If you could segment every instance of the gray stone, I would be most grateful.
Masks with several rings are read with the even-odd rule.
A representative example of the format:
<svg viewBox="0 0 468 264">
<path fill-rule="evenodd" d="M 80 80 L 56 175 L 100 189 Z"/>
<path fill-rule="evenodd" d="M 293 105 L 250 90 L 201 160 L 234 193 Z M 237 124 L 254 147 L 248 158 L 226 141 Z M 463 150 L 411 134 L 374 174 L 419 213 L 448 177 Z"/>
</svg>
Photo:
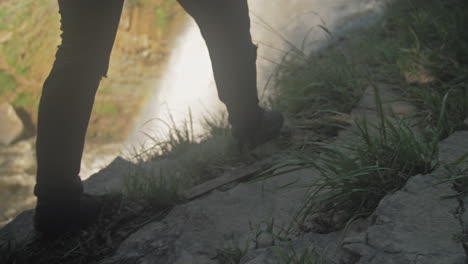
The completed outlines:
<svg viewBox="0 0 468 264">
<path fill-rule="evenodd" d="M 268 235 L 258 241 L 255 239 L 264 225 L 269 225 L 274 220 L 273 233 L 288 226 L 301 205 L 306 189 L 302 188 L 291 188 L 281 189 L 280 187 L 286 184 L 297 181 L 303 183 L 312 182 L 317 172 L 313 170 L 303 170 L 298 172 L 287 174 L 259 182 L 251 183 L 243 183 L 225 192 L 215 191 L 191 202 L 175 207 L 161 223 L 154 223 L 139 231 L 123 243 L 115 256 L 105 261 L 104 263 L 114 263 L 130 261 L 130 259 L 139 258 L 139 263 L 198 263 L 203 264 L 216 263 L 216 257 L 219 251 L 226 245 L 234 242 L 242 248 L 250 246 L 269 246 L 276 241 L 268 241 Z M 164 244 L 170 249 L 162 262 L 150 252 L 158 252 L 159 238 L 165 238 Z"/>
<path fill-rule="evenodd" d="M 466 209 L 466 208 L 468 205 L 468 197 L 464 197 L 464 198 L 459 200 L 461 206 L 460 208 L 461 210 L 457 213 L 459 213 L 458 218 L 459 222 L 462 227 L 463 231 L 463 233 L 458 236 L 458 239 L 462 239 L 464 243 L 467 243 L 468 235 L 468 213 Z"/>
<path fill-rule="evenodd" d="M 350 252 L 343 252 L 339 246 L 338 232 L 324 235 L 311 233 L 295 238 L 289 243 L 279 243 L 271 233 L 258 232 L 262 225 L 274 219 L 275 231 L 288 225 L 301 204 L 306 190 L 298 189 L 278 189 L 278 187 L 296 180 L 303 185 L 318 178 L 315 170 L 304 170 L 251 184 L 241 183 L 230 189 L 217 190 L 194 201 L 176 207 L 163 221 L 149 225 L 125 241 L 115 255 L 104 263 L 133 263 L 132 260 L 138 259 L 138 263 L 214 263 L 218 251 L 234 240 L 240 248 L 250 248 L 249 253 L 240 262 L 244 264 L 269 263 L 280 263 L 277 253 L 291 246 L 299 253 L 314 247 L 327 263 L 355 263 L 359 254 L 364 257 L 377 255 L 374 245 L 367 245 L 369 234 L 374 235 L 373 226 L 368 230 L 369 221 L 364 220 L 352 227 L 355 231 L 347 239 L 346 249 Z M 410 115 L 415 108 L 408 104 L 395 101 L 396 95 L 389 87 L 383 87 L 382 96 L 386 112 L 392 112 L 397 115 Z M 378 118 L 375 112 L 375 96 L 369 88 L 358 108 L 353 113 L 353 118 L 358 119 L 365 113 L 374 123 Z M 409 214 L 415 208 L 410 208 L 406 211 L 399 207 L 413 203 L 408 198 L 423 202 L 428 194 L 421 192 L 424 196 L 413 195 L 413 190 L 410 196 L 405 197 L 390 210 L 397 217 L 401 210 Z M 450 219 L 450 228 L 455 228 L 453 234 L 461 230 L 451 212 L 446 215 L 439 213 L 448 208 L 455 209 L 456 203 L 452 207 L 442 204 L 444 210 L 437 207 L 435 211 Z M 446 254 L 459 253 L 460 245 L 455 243 L 441 248 L 438 252 L 442 252 L 453 246 Z M 168 249 L 163 257 L 158 258 L 151 252 L 160 252 L 160 237 Z M 408 243 L 424 239 L 416 231 L 407 235 Z M 381 254 L 377 256 L 388 262 L 395 258 L 403 258 L 407 255 L 397 256 Z M 346 140 L 351 134 L 342 133 L 339 138 Z M 413 220 L 405 218 L 406 223 L 412 228 Z M 386 217 L 386 210 L 382 209 L 381 219 Z M 418 213 L 428 208 L 416 204 L 420 209 Z M 433 191 L 429 196 L 436 200 Z M 404 228 L 408 227 L 403 223 L 397 222 Z M 383 232 L 391 240 L 391 234 Z M 371 240 L 377 247 L 380 241 L 375 242 Z M 438 242 L 433 244 L 433 248 L 438 246 Z M 421 248 L 421 252 L 425 252 L 425 248 Z M 403 261 L 393 263 L 407 263 Z M 352 127 L 346 131 L 352 131 Z"/>
<path fill-rule="evenodd" d="M 118 157 L 121 152 L 122 145 L 118 143 L 100 144 L 86 143 L 81 161 L 80 176 L 84 178 L 91 176 L 105 168 L 113 161 Z"/>
<path fill-rule="evenodd" d="M 16 217 L 15 220 L 9 223 L 4 227 L 0 231 L 0 247 L 8 243 L 12 243 L 16 245 L 23 246 L 29 242 L 33 240 L 36 234 L 33 228 L 33 218 L 34 210 L 29 210 L 25 211 Z"/>
<path fill-rule="evenodd" d="M 344 239 L 343 248 L 360 258 L 358 262 L 348 262 L 361 264 L 368 263 L 382 264 L 389 263 L 435 263 L 445 264 L 458 263 L 465 263 L 466 257 L 460 238 L 467 232 L 468 214 L 459 215 L 463 203 L 454 198 L 445 200 L 441 197 L 456 195 L 450 183 L 440 184 L 447 176 L 447 172 L 442 168 L 431 174 L 416 176 L 409 180 L 402 190 L 386 196 L 380 203 L 372 217 L 373 223 L 366 231 L 349 235 Z M 468 153 L 468 131 L 458 131 L 440 143 L 439 159 L 442 164 L 452 164 L 461 169 L 466 168 L 467 163 L 453 164 Z M 364 96 L 360 104 L 368 107 L 361 107 L 352 112 L 356 115 L 368 112 L 372 118 L 372 93 Z M 398 106 L 402 113 L 411 113 L 411 108 Z"/>
<path fill-rule="evenodd" d="M 90 194 L 97 195 L 102 195 L 116 192 L 120 192 L 123 190 L 125 177 L 130 173 L 136 169 L 137 165 L 118 156 L 110 165 L 99 172 L 93 175 L 89 178 L 83 182 L 85 192 Z"/>
<path fill-rule="evenodd" d="M 468 131 L 457 131 L 444 140 L 439 144 L 439 160 L 442 164 L 446 164 L 453 163 L 464 157 L 466 155 L 468 155 Z M 468 164 L 465 159 L 465 162 L 456 165 L 461 168 L 467 168 Z"/>
<path fill-rule="evenodd" d="M 154 222 L 145 226 L 125 240 L 120 246 L 115 256 L 101 262 L 102 264 L 121 263 L 120 261 L 125 260 L 123 263 L 152 263 L 156 264 L 163 263 L 174 263 L 174 242 L 178 237 L 169 233 L 167 224 L 163 222 Z M 142 257 L 153 260 L 151 262 L 145 261 Z"/>
<path fill-rule="evenodd" d="M 413 177 L 402 190 L 387 196 L 382 200 L 373 216 L 374 224 L 360 237 L 353 237 L 345 239 L 343 247 L 353 253 L 360 256 L 359 264 L 373 263 L 378 264 L 394 263 L 403 264 L 407 263 L 456 264 L 466 263 L 466 256 L 460 240 L 455 239 L 462 234 L 462 229 L 455 215 L 459 207 L 458 200 L 443 198 L 456 194 L 450 184 L 440 184 L 441 180 L 434 174 L 429 175 L 421 175 Z"/>
<path fill-rule="evenodd" d="M 323 260 L 317 263 L 325 263 L 329 264 L 340 263 L 340 257 L 342 254 L 339 247 L 337 246 L 341 234 L 337 232 L 333 233 L 325 234 L 317 234 L 311 233 L 302 235 L 292 241 L 284 242 L 277 246 L 261 249 L 250 252 L 240 260 L 240 264 L 270 264 L 297 263 L 295 262 L 288 262 L 288 256 L 300 258 L 302 256 L 307 255 L 312 258 L 316 257 L 316 260 Z M 312 259 L 310 259 L 312 264 Z"/>
<path fill-rule="evenodd" d="M 23 124 L 21 120 L 14 109 L 10 104 L 6 103 L 0 103 L 0 145 L 8 145 L 10 144 L 20 137 L 22 133 L 24 128 Z"/>
<path fill-rule="evenodd" d="M 355 140 L 356 136 L 360 131 L 358 127 L 355 123 L 361 124 L 365 120 L 368 125 L 368 128 L 371 133 L 376 133 L 376 127 L 380 125 L 381 119 L 378 113 L 378 107 L 376 101 L 376 96 L 374 87 L 370 86 L 364 92 L 358 104 L 351 112 L 350 117 L 350 123 L 353 125 L 348 128 L 338 132 L 339 136 L 336 142 L 339 145 L 348 143 Z M 409 103 L 400 99 L 401 97 L 396 87 L 390 85 L 378 84 L 377 87 L 382 105 L 381 106 L 386 117 L 391 119 L 398 118 L 402 118 L 414 115 L 417 111 L 416 107 Z M 413 118 L 411 124 L 417 124 L 417 119 Z M 415 128 L 414 132 L 419 133 Z"/>
<path fill-rule="evenodd" d="M 382 103 L 382 107 L 386 114 L 393 114 L 399 116 L 408 116 L 415 113 L 417 111 L 416 107 L 411 104 L 407 102 L 402 100 L 397 88 L 387 85 L 379 84 L 378 87 L 379 96 Z M 356 117 L 360 117 L 364 114 L 368 115 L 372 114 L 376 114 L 378 107 L 376 103 L 376 96 L 374 87 L 368 87 L 365 91 L 357 107 L 352 111 L 352 115 Z"/>
<path fill-rule="evenodd" d="M 244 264 L 272 264 L 281 263 L 278 252 L 288 252 L 291 246 L 299 254 L 313 248 L 325 259 L 325 263 L 399 263 L 442 263 L 447 264 L 464 263 L 466 257 L 459 237 L 464 232 L 456 214 L 461 207 L 456 199 L 441 199 L 456 193 L 450 184 L 437 184 L 441 182 L 442 169 L 431 174 L 413 177 L 402 190 L 387 196 L 383 199 L 370 221 L 364 220 L 352 225 L 342 246 L 347 252 L 343 252 L 339 246 L 339 232 L 323 235 L 313 233 L 302 235 L 288 243 L 281 243 L 268 233 L 258 233 L 261 225 L 275 219 L 275 226 L 283 227 L 288 224 L 303 199 L 304 189 L 278 189 L 278 187 L 293 181 L 304 183 L 317 179 L 316 172 L 312 170 L 304 170 L 255 183 L 242 183 L 224 191 L 215 191 L 201 198 L 177 207 L 162 221 L 149 224 L 128 238 L 120 247 L 115 255 L 102 263 L 217 263 L 216 258 L 218 251 L 234 240 L 242 248 L 246 247 L 252 249 L 240 262 Z M 466 136 L 460 133 L 442 142 L 441 159 L 452 160 L 462 152 Z M 159 165 L 155 163 L 142 166 L 147 169 Z"/>
<path fill-rule="evenodd" d="M 122 263 L 156 263 L 205 264 L 218 263 L 217 256 L 224 247 L 235 244 L 250 251 L 241 260 L 241 264 L 282 264 L 277 252 L 291 253 L 291 248 L 299 254 L 314 249 L 323 259 L 323 263 L 394 264 L 452 264 L 465 263 L 466 257 L 460 238 L 467 229 L 468 215 L 462 211 L 464 201 L 442 197 L 456 195 L 450 183 L 439 184 L 445 172 L 441 169 L 429 175 L 416 176 L 409 180 L 403 189 L 387 196 L 382 200 L 372 217 L 352 224 L 342 245 L 339 244 L 342 232 L 326 234 L 288 234 L 289 242 L 281 242 L 276 235 L 290 224 L 303 201 L 306 190 L 298 188 L 280 188 L 294 181 L 303 185 L 317 180 L 318 174 L 315 170 L 307 169 L 279 176 L 259 182 L 239 183 L 227 188 L 221 188 L 190 202 L 175 207 L 163 220 L 150 223 L 134 233 L 121 244 L 114 255 L 102 261 L 101 264 Z M 94 194 L 103 194 L 123 190 L 125 176 L 136 171 L 156 177 L 161 169 L 175 167 L 176 162 L 164 160 L 137 165 L 118 157 L 110 166 L 93 176 L 84 183 L 86 192 Z M 468 132 L 458 132 L 441 143 L 440 158 L 444 163 L 454 162 L 468 150 Z M 33 234 L 31 222 L 31 211 L 23 214 L 0 231 L 0 240 L 13 239 L 20 242 L 29 239 Z M 375 105 L 371 106 L 373 96 L 370 92 L 361 102 L 364 106 L 352 113 L 354 118 L 364 113 L 376 120 Z M 393 102 L 386 102 L 397 115 L 407 115 L 413 111 L 411 107 Z M 392 94 L 385 99 L 393 99 Z"/>
</svg>

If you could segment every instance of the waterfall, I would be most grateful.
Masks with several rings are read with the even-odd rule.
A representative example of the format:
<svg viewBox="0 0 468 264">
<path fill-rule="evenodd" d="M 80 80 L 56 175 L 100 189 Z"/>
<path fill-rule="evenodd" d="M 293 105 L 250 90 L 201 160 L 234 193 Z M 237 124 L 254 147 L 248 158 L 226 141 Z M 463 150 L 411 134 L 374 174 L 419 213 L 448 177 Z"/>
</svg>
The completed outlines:
<svg viewBox="0 0 468 264">
<path fill-rule="evenodd" d="M 259 47 L 257 64 L 258 72 L 258 86 L 260 98 L 269 93 L 267 85 L 276 65 L 280 62 L 285 53 L 291 50 L 301 51 L 306 54 L 324 46 L 329 36 L 322 28 L 326 28 L 331 32 L 335 31 L 339 25 L 346 26 L 343 21 L 352 17 L 357 17 L 361 14 L 369 15 L 370 11 L 378 9 L 379 0 L 331 0 L 327 1 L 313 0 L 249 0 L 251 23 L 251 31 L 254 42 Z M 169 61 L 166 74 L 155 86 L 157 91 L 143 111 L 127 144 L 138 148 L 152 143 L 148 136 L 160 138 L 169 133 L 168 126 L 171 117 L 176 125 L 180 125 L 185 121 L 189 120 L 189 112 L 193 120 L 194 131 L 197 135 L 202 133 L 201 119 L 208 114 L 215 114 L 225 108 L 218 100 L 207 49 L 204 42 L 194 21 L 190 20 L 174 45 Z"/>
<path fill-rule="evenodd" d="M 193 127 L 194 133 L 199 134 L 203 132 L 202 126 L 200 118 L 207 113 L 218 112 L 222 110 L 223 106 L 217 98 L 217 93 L 210 61 L 207 48 L 194 21 L 189 21 L 182 32 L 180 36 L 176 41 L 167 66 L 167 70 L 162 79 L 155 84 L 158 88 L 147 106 L 143 111 L 138 121 L 134 131 L 129 138 L 128 144 L 137 148 L 153 143 L 148 137 L 162 138 L 169 133 L 169 129 L 173 120 L 176 126 L 180 126 L 185 122 L 189 122 L 190 116 L 193 116 Z"/>
</svg>

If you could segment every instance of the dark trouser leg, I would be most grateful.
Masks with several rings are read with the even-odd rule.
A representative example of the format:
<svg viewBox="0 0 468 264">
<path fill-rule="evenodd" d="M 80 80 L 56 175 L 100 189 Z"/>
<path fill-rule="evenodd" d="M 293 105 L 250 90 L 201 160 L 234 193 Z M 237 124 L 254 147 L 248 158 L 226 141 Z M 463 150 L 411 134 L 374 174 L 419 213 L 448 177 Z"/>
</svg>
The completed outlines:
<svg viewBox="0 0 468 264">
<path fill-rule="evenodd" d="M 61 17 L 62 43 L 59 47 L 53 67 L 50 74 L 44 84 L 39 107 L 37 145 L 37 160 L 38 164 L 37 181 L 35 192 L 39 199 L 54 199 L 75 198 L 83 192 L 79 176 L 80 166 L 86 131 L 94 101 L 94 97 L 101 78 L 106 74 L 110 55 L 119 22 L 123 4 L 123 0 L 58 0 Z"/>
<path fill-rule="evenodd" d="M 248 131 L 257 125 L 261 114 L 261 110 L 258 106 L 258 101 L 256 81 L 256 47 L 252 42 L 250 31 L 250 21 L 248 13 L 248 9 L 247 0 L 177 0 L 196 21 L 205 40 L 209 51 L 220 100 L 226 105 L 232 125 L 243 128 L 240 130 Z"/>
</svg>

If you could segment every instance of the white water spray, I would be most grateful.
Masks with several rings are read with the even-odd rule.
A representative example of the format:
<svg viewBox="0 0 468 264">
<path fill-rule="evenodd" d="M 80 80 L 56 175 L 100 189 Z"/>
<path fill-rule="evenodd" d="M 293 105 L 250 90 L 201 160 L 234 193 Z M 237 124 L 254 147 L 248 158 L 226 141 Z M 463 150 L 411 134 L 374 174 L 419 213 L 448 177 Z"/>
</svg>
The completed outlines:
<svg viewBox="0 0 468 264">
<path fill-rule="evenodd" d="M 179 38 L 177 39 L 175 44 L 167 66 L 167 71 L 162 79 L 154 86 L 159 86 L 158 90 L 142 113 L 134 132 L 130 136 L 128 143 L 137 148 L 148 145 L 147 143 L 154 143 L 148 138 L 162 138 L 169 133 L 170 127 L 174 125 L 180 126 L 189 121 L 190 116 L 194 117 L 193 122 L 193 129 L 196 134 L 200 134 L 203 131 L 200 118 L 208 112 L 218 112 L 222 110 L 223 106 L 217 99 L 217 93 L 210 61 L 208 51 L 197 27 L 193 21 L 190 21 Z M 173 120 L 175 124 L 171 124 Z"/>
<path fill-rule="evenodd" d="M 207 48 L 194 21 L 190 20 L 184 31 L 176 42 L 169 61 L 167 72 L 159 83 L 155 84 L 159 88 L 142 113 L 133 133 L 132 132 L 127 144 L 137 147 L 146 146 L 152 141 L 147 137 L 162 137 L 169 132 L 168 126 L 171 122 L 171 117 L 177 126 L 189 120 L 189 111 L 193 120 L 195 134 L 204 133 L 201 124 L 202 118 L 208 114 L 215 114 L 225 108 L 218 99 Z M 280 63 L 285 53 L 293 49 L 306 53 L 322 47 L 326 41 L 328 36 L 319 25 L 324 27 L 333 32 L 340 23 L 347 18 L 368 12 L 376 9 L 378 0 L 331 0 L 327 1 L 313 0 L 250 0 L 251 31 L 254 42 L 259 46 L 257 63 L 258 73 L 258 84 L 260 97 L 266 92 L 268 81 L 277 63 Z"/>
</svg>

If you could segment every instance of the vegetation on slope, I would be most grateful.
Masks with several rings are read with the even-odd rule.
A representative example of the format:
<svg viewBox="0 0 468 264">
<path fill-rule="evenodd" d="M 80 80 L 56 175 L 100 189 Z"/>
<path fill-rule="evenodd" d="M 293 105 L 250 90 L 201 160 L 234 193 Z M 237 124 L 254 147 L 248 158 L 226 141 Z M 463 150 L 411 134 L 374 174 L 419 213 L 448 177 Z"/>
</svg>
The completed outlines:
<svg viewBox="0 0 468 264">
<path fill-rule="evenodd" d="M 333 115 L 339 112 L 348 111 L 365 87 L 374 87 L 377 82 L 399 87 L 403 99 L 412 103 L 420 109 L 411 120 L 390 119 L 383 114 L 381 97 L 376 97 L 380 121 L 376 124 L 357 122 L 358 131 L 356 141 L 343 145 L 303 142 L 302 145 L 313 146 L 320 154 L 280 164 L 276 169 L 287 167 L 291 170 L 313 167 L 321 173 L 321 180 L 309 186 L 310 192 L 301 214 L 301 219 L 320 216 L 318 220 L 326 230 L 340 229 L 349 220 L 370 215 L 384 196 L 401 188 L 412 175 L 430 173 L 437 165 L 437 142 L 463 126 L 463 121 L 468 114 L 468 55 L 467 51 L 468 33 L 465 26 L 468 22 L 468 2 L 460 0 L 443 1 L 439 0 L 397 0 L 388 4 L 384 14 L 378 23 L 361 31 L 343 46 L 332 47 L 331 54 L 315 54 L 305 57 L 294 54 L 286 59 L 286 68 L 278 76 L 279 80 L 278 93 L 284 97 L 277 105 L 300 121 L 323 112 Z M 332 222 L 336 213 L 344 215 L 340 223 Z M 309 105 L 319 105 L 318 109 L 305 107 Z M 333 74 L 323 74 L 324 69 Z"/>
</svg>

